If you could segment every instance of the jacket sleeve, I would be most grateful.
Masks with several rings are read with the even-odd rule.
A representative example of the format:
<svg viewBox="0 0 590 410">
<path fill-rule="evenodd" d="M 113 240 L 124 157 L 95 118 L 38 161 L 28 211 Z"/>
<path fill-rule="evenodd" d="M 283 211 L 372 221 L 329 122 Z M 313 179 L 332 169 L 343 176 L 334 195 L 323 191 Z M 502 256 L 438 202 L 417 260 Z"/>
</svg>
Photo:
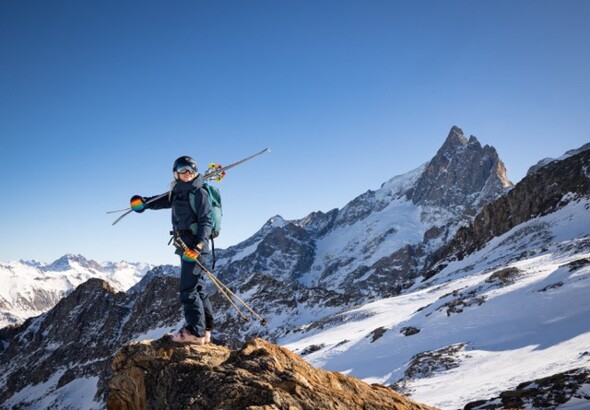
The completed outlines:
<svg viewBox="0 0 590 410">
<path fill-rule="evenodd" d="M 146 203 L 146 208 L 149 209 L 155 210 L 162 209 L 167 209 L 171 208 L 171 203 L 169 199 L 169 194 L 165 193 L 162 197 L 150 203 L 147 203 L 149 201 L 158 196 L 147 197 L 144 199 L 147 204 Z"/>
<path fill-rule="evenodd" d="M 197 243 L 203 243 L 206 247 L 211 233 L 212 228 L 211 211 L 211 206 L 209 200 L 208 193 L 202 188 L 197 191 L 198 195 L 195 195 L 196 208 L 197 230 L 196 235 Z"/>
</svg>

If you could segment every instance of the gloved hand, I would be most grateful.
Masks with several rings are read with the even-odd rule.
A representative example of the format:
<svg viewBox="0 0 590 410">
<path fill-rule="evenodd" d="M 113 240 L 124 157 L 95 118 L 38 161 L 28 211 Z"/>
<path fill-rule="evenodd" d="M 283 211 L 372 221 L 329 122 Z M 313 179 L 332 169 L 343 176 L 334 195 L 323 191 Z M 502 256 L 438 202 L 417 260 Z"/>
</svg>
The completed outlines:
<svg viewBox="0 0 590 410">
<path fill-rule="evenodd" d="M 190 249 L 190 248 L 185 250 L 182 256 L 182 259 L 188 262 L 195 262 L 198 258 L 200 255 L 199 251 L 195 249 Z"/>
<path fill-rule="evenodd" d="M 134 195 L 130 200 L 130 206 L 132 210 L 139 213 L 143 212 L 146 208 L 145 199 L 142 197 L 138 195 Z"/>
</svg>

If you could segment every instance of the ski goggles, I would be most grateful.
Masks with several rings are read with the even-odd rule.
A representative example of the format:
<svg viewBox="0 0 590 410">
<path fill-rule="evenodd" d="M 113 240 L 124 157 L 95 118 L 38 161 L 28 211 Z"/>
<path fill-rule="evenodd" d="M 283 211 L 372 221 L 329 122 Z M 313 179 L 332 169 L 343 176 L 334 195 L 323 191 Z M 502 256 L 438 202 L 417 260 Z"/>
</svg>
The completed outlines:
<svg viewBox="0 0 590 410">
<path fill-rule="evenodd" d="M 185 165 L 183 166 L 181 165 L 176 168 L 176 172 L 179 174 L 191 173 L 195 173 L 194 169 L 189 165 Z"/>
</svg>

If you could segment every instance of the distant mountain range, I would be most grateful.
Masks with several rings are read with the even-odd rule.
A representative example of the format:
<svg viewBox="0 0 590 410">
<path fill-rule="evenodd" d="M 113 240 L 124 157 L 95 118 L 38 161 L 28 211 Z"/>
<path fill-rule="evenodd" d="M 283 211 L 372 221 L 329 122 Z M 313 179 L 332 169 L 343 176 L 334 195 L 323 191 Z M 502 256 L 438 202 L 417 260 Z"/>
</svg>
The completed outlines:
<svg viewBox="0 0 590 410">
<path fill-rule="evenodd" d="M 138 282 L 144 274 L 154 266 L 145 263 L 113 262 L 100 263 L 87 259 L 80 255 L 68 254 L 47 265 L 36 261 L 22 261 L 6 263 L 0 263 L 0 327 L 22 323 L 26 318 L 39 315 L 53 307 L 61 299 L 82 283 L 91 278 L 100 278 L 106 280 L 117 290 L 125 291 Z"/>
<path fill-rule="evenodd" d="M 266 327 L 256 321 L 244 322 L 218 293 L 212 297 L 217 315 L 214 341 L 233 347 L 257 335 L 293 350 L 315 365 L 393 388 L 424 403 L 445 409 L 465 408 L 557 408 L 572 409 L 590 405 L 590 306 L 586 301 L 590 288 L 590 150 L 581 150 L 541 164 L 514 187 L 506 178 L 505 168 L 495 149 L 453 127 L 433 159 L 414 170 L 385 182 L 378 190 L 365 192 L 341 209 L 313 213 L 299 220 L 288 221 L 279 216 L 272 217 L 254 236 L 239 244 L 219 252 L 217 275 L 269 322 Z M 155 339 L 182 326 L 182 315 L 177 298 L 177 268 L 162 266 L 150 270 L 124 294 L 102 279 L 91 279 L 81 284 L 47 312 L 18 326 L 0 328 L 0 401 L 5 407 L 42 408 L 59 404 L 79 408 L 104 408 L 113 355 L 118 348 L 132 340 Z M 40 273 L 44 272 L 34 263 L 20 264 Z M 82 265 L 69 260 L 64 266 Z"/>
</svg>

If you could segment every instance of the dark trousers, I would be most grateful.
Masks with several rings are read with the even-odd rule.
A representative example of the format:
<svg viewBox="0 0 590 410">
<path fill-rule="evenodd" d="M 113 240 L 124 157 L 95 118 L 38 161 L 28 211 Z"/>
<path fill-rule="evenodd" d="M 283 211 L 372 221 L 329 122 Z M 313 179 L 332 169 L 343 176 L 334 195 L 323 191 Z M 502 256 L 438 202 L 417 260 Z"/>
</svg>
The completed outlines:
<svg viewBox="0 0 590 410">
<path fill-rule="evenodd" d="M 183 306 L 186 325 L 187 329 L 194 335 L 198 337 L 203 337 L 206 330 L 211 330 L 213 326 L 213 314 L 211 304 L 205 289 L 205 275 L 201 268 L 195 263 L 185 261 L 181 257 L 181 273 L 179 289 L 180 300 Z M 201 255 L 198 260 L 208 269 L 208 255 Z"/>
</svg>

